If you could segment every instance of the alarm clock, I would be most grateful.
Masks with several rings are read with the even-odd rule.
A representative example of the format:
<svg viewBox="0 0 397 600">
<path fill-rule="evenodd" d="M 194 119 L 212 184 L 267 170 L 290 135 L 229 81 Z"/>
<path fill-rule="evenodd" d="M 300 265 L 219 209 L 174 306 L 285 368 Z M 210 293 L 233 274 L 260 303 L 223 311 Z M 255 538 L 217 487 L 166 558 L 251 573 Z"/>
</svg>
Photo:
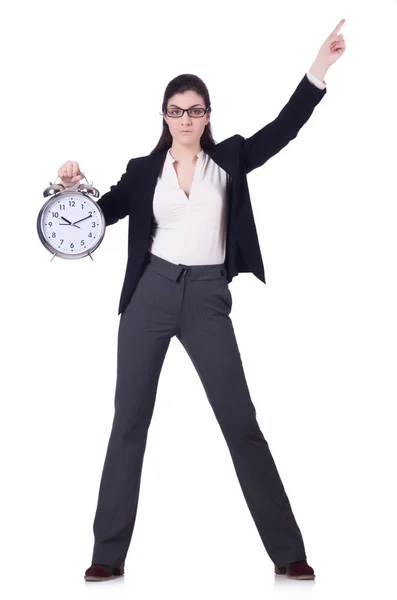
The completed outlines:
<svg viewBox="0 0 397 600">
<path fill-rule="evenodd" d="M 52 184 L 44 190 L 43 196 L 48 199 L 40 209 L 37 220 L 37 231 L 40 239 L 46 249 L 53 254 L 51 261 L 56 256 L 67 259 L 76 259 L 83 258 L 88 255 L 93 261 L 92 254 L 98 247 L 104 238 L 106 227 L 105 220 L 102 210 L 94 198 L 99 198 L 99 190 L 91 186 L 83 173 L 88 185 L 78 182 L 73 186 L 67 188 L 62 184 Z"/>
</svg>

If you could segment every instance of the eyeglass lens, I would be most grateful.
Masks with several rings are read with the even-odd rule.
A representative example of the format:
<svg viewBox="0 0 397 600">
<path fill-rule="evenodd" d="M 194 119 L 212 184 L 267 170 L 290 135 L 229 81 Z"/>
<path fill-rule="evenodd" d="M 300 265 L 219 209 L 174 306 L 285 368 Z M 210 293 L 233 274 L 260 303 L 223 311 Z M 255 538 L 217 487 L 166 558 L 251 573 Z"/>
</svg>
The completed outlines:
<svg viewBox="0 0 397 600">
<path fill-rule="evenodd" d="M 188 115 L 192 117 L 202 117 L 205 113 L 205 109 L 201 108 L 195 108 L 191 109 L 188 109 Z M 171 109 L 167 109 L 167 115 L 171 117 L 177 117 L 181 116 L 183 112 L 182 109 L 172 108 Z"/>
</svg>

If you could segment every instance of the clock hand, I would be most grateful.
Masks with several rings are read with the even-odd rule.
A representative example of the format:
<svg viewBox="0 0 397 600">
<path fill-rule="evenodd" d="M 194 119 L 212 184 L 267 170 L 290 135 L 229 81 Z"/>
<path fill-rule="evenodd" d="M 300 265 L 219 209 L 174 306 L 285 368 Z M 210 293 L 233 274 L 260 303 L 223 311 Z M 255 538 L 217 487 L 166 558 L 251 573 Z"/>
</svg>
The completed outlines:
<svg viewBox="0 0 397 600">
<path fill-rule="evenodd" d="M 79 220 L 78 220 L 72 224 L 75 225 L 77 223 L 78 223 L 84 220 L 92 217 L 92 214 L 91 214 L 87 216 Z"/>
<path fill-rule="evenodd" d="M 73 223 L 64 217 L 62 215 L 60 218 L 66 221 L 66 223 L 60 223 L 60 225 L 74 225 L 74 223 Z M 79 228 L 78 225 L 77 227 Z"/>
</svg>

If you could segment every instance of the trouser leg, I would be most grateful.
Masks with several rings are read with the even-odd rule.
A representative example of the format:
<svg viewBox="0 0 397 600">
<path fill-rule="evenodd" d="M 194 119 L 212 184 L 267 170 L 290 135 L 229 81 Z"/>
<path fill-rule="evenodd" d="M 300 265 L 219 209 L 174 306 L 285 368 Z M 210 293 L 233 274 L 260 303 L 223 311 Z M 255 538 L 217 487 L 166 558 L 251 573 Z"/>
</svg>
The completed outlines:
<svg viewBox="0 0 397 600">
<path fill-rule="evenodd" d="M 233 326 L 229 315 L 233 301 L 226 280 L 200 282 L 192 281 L 186 285 L 185 298 L 185 313 L 177 336 L 189 355 L 197 371 L 228 446 L 242 491 L 268 555 L 277 566 L 306 558 L 304 543 L 268 444 L 261 431 L 256 418 L 256 411 L 251 399 Z"/>
<path fill-rule="evenodd" d="M 149 427 L 153 413 L 159 377 L 165 356 L 173 333 L 166 324 L 158 330 L 149 329 L 155 314 L 155 305 L 149 300 L 161 295 L 161 290 L 153 288 L 150 272 L 146 272 L 130 302 L 120 319 L 117 352 L 117 379 L 115 397 L 115 411 L 100 484 L 97 507 L 93 527 L 95 540 L 92 559 L 92 564 L 105 564 L 123 567 L 130 543 L 136 518 L 143 461 Z M 157 287 L 160 280 L 156 279 Z"/>
</svg>

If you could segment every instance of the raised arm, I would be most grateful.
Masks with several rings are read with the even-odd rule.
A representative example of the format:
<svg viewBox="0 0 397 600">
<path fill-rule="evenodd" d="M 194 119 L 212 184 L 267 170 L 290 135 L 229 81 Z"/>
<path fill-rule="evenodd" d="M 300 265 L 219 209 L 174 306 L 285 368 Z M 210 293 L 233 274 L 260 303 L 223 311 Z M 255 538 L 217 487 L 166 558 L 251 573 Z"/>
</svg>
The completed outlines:
<svg viewBox="0 0 397 600">
<path fill-rule="evenodd" d="M 251 137 L 243 139 L 242 146 L 247 173 L 264 164 L 268 159 L 276 154 L 292 140 L 296 137 L 300 129 L 310 117 L 315 107 L 325 95 L 327 90 L 323 78 L 328 69 L 344 54 L 346 47 L 343 34 L 338 33 L 345 22 L 343 18 L 326 38 L 319 50 L 312 66 L 298 85 L 295 91 L 276 119 L 261 129 Z"/>
<path fill-rule="evenodd" d="M 310 81 L 306 73 L 287 103 L 276 118 L 250 137 L 244 139 L 242 146 L 246 172 L 247 173 L 261 166 L 270 158 L 276 154 L 297 136 L 298 132 L 311 116 L 315 107 L 321 100 L 327 92 L 325 85 L 323 89 L 314 84 L 314 80 Z"/>
</svg>

